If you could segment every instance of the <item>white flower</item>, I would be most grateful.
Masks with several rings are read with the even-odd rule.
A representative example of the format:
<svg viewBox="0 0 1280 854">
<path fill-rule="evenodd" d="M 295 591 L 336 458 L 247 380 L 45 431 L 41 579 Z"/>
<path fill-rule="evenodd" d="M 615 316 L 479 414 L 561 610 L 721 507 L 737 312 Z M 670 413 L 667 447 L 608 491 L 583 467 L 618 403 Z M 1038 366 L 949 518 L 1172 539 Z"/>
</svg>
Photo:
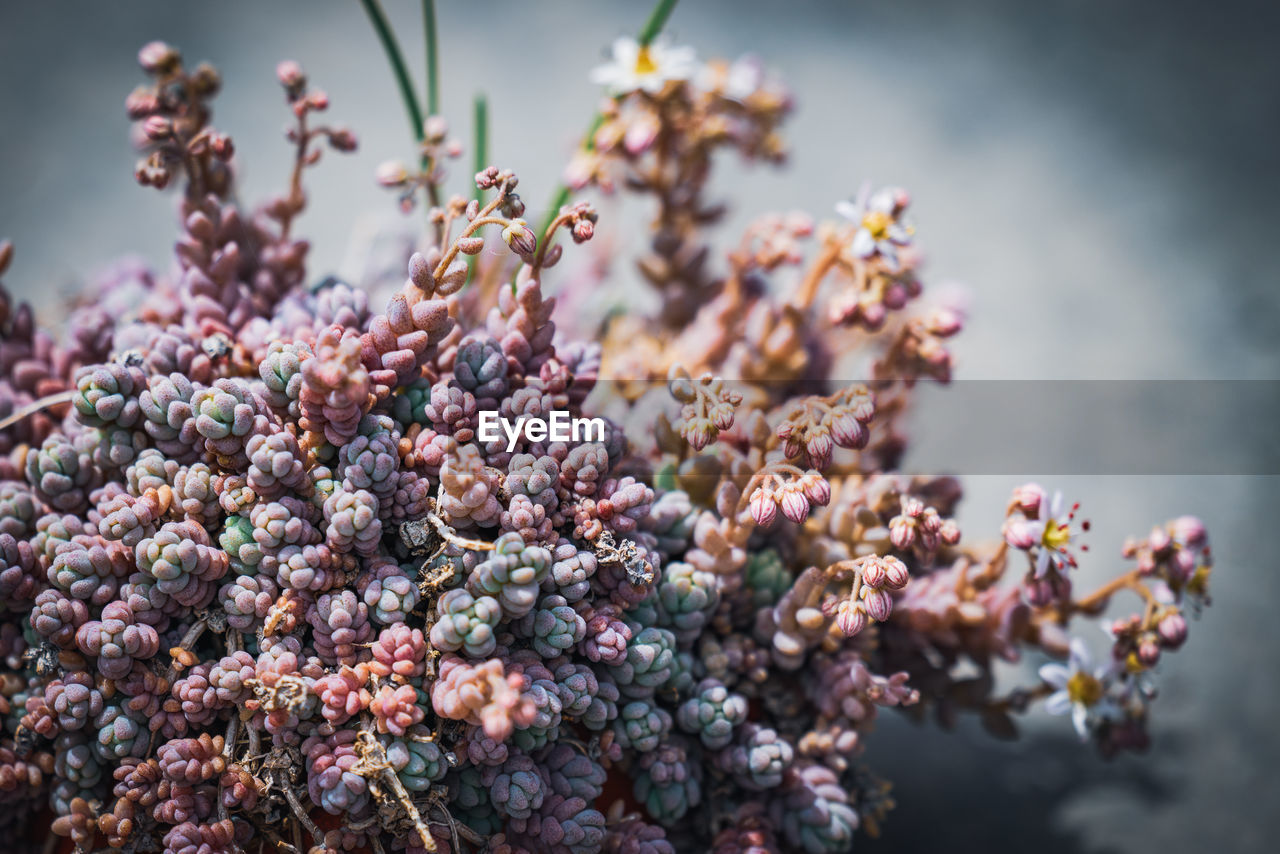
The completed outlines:
<svg viewBox="0 0 1280 854">
<path fill-rule="evenodd" d="M 593 69 L 589 76 L 593 83 L 606 86 L 612 95 L 621 95 L 640 90 L 656 95 L 669 80 L 689 80 L 698 72 L 698 65 L 693 48 L 685 46 L 671 46 L 661 38 L 644 47 L 635 38 L 621 37 L 613 42 L 610 61 Z"/>
<path fill-rule="evenodd" d="M 1056 491 L 1048 505 L 1042 512 L 1044 518 L 1043 529 L 1040 540 L 1040 548 L 1036 557 L 1036 578 L 1042 578 L 1051 566 L 1058 571 L 1064 573 L 1069 569 L 1076 566 L 1076 559 L 1069 549 L 1070 544 L 1077 535 L 1072 526 L 1077 506 L 1067 507 L 1061 491 Z"/>
<path fill-rule="evenodd" d="M 909 201 L 906 191 L 896 188 L 886 188 L 871 194 L 868 187 L 864 187 L 853 201 L 841 201 L 835 206 L 836 212 L 859 226 L 851 245 L 851 252 L 864 259 L 879 255 L 893 270 L 898 267 L 898 248 L 910 245 L 913 229 L 902 221 L 902 215 Z"/>
<path fill-rule="evenodd" d="M 1040 668 L 1039 675 L 1044 682 L 1057 690 L 1046 699 L 1045 708 L 1050 714 L 1059 715 L 1070 713 L 1075 728 L 1083 741 L 1088 738 L 1090 721 L 1113 715 L 1119 710 L 1107 695 L 1114 676 L 1114 669 L 1110 667 L 1092 668 L 1091 657 L 1083 640 L 1074 637 L 1070 644 L 1069 664 L 1049 663 Z"/>
</svg>

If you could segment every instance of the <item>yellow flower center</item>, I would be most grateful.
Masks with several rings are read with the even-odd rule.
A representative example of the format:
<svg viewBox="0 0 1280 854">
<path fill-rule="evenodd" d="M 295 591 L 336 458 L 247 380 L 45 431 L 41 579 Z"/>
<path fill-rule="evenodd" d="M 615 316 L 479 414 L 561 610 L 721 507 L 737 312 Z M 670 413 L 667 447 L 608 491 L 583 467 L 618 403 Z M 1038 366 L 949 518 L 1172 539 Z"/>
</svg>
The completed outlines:
<svg viewBox="0 0 1280 854">
<path fill-rule="evenodd" d="M 1066 688 L 1068 696 L 1072 703 L 1093 706 L 1103 697 L 1103 685 L 1097 678 L 1086 672 L 1080 671 L 1075 673 L 1069 678 Z"/>
<path fill-rule="evenodd" d="M 880 211 L 873 211 L 864 215 L 862 222 L 862 227 L 868 230 L 874 240 L 878 241 L 886 239 L 888 230 L 892 223 L 892 219 L 887 213 Z"/>
<path fill-rule="evenodd" d="M 1069 526 L 1060 524 L 1050 518 L 1046 524 L 1042 539 L 1043 546 L 1054 551 L 1060 550 L 1070 542 L 1070 531 Z"/>
<path fill-rule="evenodd" d="M 647 75 L 652 74 L 657 71 L 657 65 L 652 56 L 649 46 L 641 46 L 638 51 L 635 63 L 635 73 L 641 75 Z"/>
</svg>

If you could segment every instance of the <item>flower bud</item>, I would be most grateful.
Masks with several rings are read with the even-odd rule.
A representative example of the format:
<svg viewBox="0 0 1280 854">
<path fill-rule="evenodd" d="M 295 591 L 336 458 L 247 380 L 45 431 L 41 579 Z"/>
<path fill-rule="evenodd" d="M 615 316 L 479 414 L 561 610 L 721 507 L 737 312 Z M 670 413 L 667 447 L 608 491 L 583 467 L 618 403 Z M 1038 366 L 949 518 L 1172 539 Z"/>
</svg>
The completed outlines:
<svg viewBox="0 0 1280 854">
<path fill-rule="evenodd" d="M 804 494 L 799 489 L 789 488 L 784 490 L 780 500 L 781 510 L 784 516 L 795 524 L 802 524 L 809 512 L 810 505 Z"/>
<path fill-rule="evenodd" d="M 886 579 L 886 574 L 884 564 L 877 558 L 873 556 L 866 559 L 861 568 L 862 573 L 862 577 L 864 584 L 872 588 L 878 588 L 882 586 Z"/>
<path fill-rule="evenodd" d="M 525 211 L 525 205 L 519 195 L 513 192 L 508 194 L 501 206 L 501 210 L 506 216 L 515 218 L 522 217 Z"/>
<path fill-rule="evenodd" d="M 1176 649 L 1185 642 L 1188 632 L 1188 624 L 1182 614 L 1174 612 L 1167 615 L 1160 620 L 1157 627 L 1158 633 L 1161 639 L 1168 647 Z"/>
<path fill-rule="evenodd" d="M 829 502 L 831 496 L 830 485 L 827 480 L 816 473 L 810 473 L 803 476 L 800 481 L 801 488 L 810 503 L 825 507 Z"/>
<path fill-rule="evenodd" d="M 1035 545 L 1041 538 L 1042 530 L 1040 526 L 1025 519 L 1016 518 L 1007 520 L 1003 526 L 1003 535 L 1006 542 L 1014 548 L 1025 550 Z"/>
<path fill-rule="evenodd" d="M 1205 526 L 1199 518 L 1192 516 L 1183 516 L 1174 520 L 1171 524 L 1173 539 L 1188 548 L 1197 549 L 1203 546 L 1207 539 Z"/>
<path fill-rule="evenodd" d="M 1151 550 L 1158 553 L 1167 550 L 1172 543 L 1172 538 L 1169 532 L 1163 527 L 1155 527 L 1152 531 L 1148 538 L 1148 545 Z"/>
<path fill-rule="evenodd" d="M 545 254 L 542 263 L 543 268 L 549 268 L 554 266 L 561 258 L 563 254 L 563 247 L 559 244 L 554 244 Z"/>
<path fill-rule="evenodd" d="M 1035 517 L 1039 515 L 1040 509 L 1046 497 L 1045 490 L 1040 485 L 1033 483 L 1028 483 L 1014 489 L 1013 493 L 1012 504 L 1028 516 Z"/>
<path fill-rule="evenodd" d="M 889 525 L 890 540 L 895 547 L 901 550 L 909 549 L 916 540 L 916 526 L 911 519 L 903 515 L 898 515 L 891 519 Z"/>
<path fill-rule="evenodd" d="M 306 78 L 301 67 L 296 61 L 286 60 L 279 63 L 276 68 L 277 77 L 291 97 L 295 97 L 306 85 Z"/>
<path fill-rule="evenodd" d="M 877 590 L 864 588 L 864 603 L 867 613 L 871 619 L 881 622 L 887 620 L 891 613 L 893 604 L 892 596 L 886 590 Z"/>
<path fill-rule="evenodd" d="M 581 219 L 573 224 L 572 231 L 572 238 L 574 242 L 580 244 L 591 239 L 594 234 L 595 224 L 590 221 L 585 219 Z"/>
<path fill-rule="evenodd" d="M 347 128 L 340 128 L 333 131 L 329 136 L 329 143 L 335 150 L 343 152 L 351 152 L 356 150 L 358 142 L 355 133 Z"/>
<path fill-rule="evenodd" d="M 502 233 L 503 239 L 513 252 L 522 257 L 530 257 L 536 249 L 537 243 L 536 237 L 525 221 L 521 219 L 512 219 Z"/>
<path fill-rule="evenodd" d="M 442 116 L 436 115 L 428 116 L 424 123 L 423 128 L 425 141 L 431 144 L 439 144 L 444 141 L 448 133 L 448 124 L 446 119 Z"/>
<path fill-rule="evenodd" d="M 1137 656 L 1140 662 L 1145 666 L 1149 668 L 1154 666 L 1158 663 L 1161 653 L 1161 649 L 1159 644 L 1153 639 L 1149 638 L 1143 640 L 1139 645 L 1137 651 Z"/>
<path fill-rule="evenodd" d="M 938 532 L 939 537 L 945 545 L 952 546 L 958 544 L 962 536 L 960 526 L 952 519 L 947 519 L 942 524 Z"/>
<path fill-rule="evenodd" d="M 891 589 L 901 589 L 906 587 L 910 579 L 909 571 L 906 565 L 896 557 L 889 556 L 882 559 L 886 575 L 885 586 Z"/>
<path fill-rule="evenodd" d="M 213 134 L 210 138 L 210 148 L 213 155 L 218 159 L 224 162 L 230 161 L 234 154 L 234 144 L 230 137 L 224 134 Z"/>
<path fill-rule="evenodd" d="M 838 415 L 831 419 L 829 424 L 830 434 L 835 443 L 842 448 L 857 449 L 864 448 L 869 438 L 869 432 L 865 425 L 858 420 L 852 412 L 842 410 Z"/>
<path fill-rule="evenodd" d="M 762 527 L 767 527 L 773 522 L 776 516 L 777 506 L 771 495 L 768 494 L 767 490 L 761 487 L 756 489 L 749 501 L 749 510 L 756 524 Z"/>
<path fill-rule="evenodd" d="M 160 74 L 167 73 L 173 70 L 181 60 L 181 56 L 176 49 L 161 41 L 153 41 L 143 46 L 139 51 L 138 60 L 144 71 L 151 74 Z"/>
<path fill-rule="evenodd" d="M 815 468 L 821 470 L 826 468 L 830 463 L 834 449 L 834 445 L 831 435 L 827 433 L 822 433 L 810 437 L 806 443 L 805 450 L 811 464 Z"/>
<path fill-rule="evenodd" d="M 852 637 L 866 628 L 868 621 L 867 615 L 861 603 L 848 599 L 841 600 L 837 608 L 835 621 L 838 629 L 847 637 Z"/>
<path fill-rule="evenodd" d="M 171 137 L 173 132 L 173 127 L 172 123 L 169 119 L 162 116 L 152 115 L 145 119 L 142 126 L 145 136 L 152 141 L 162 141 Z"/>
<path fill-rule="evenodd" d="M 409 180 L 409 174 L 405 166 L 397 161 L 387 161 L 376 167 L 375 178 L 380 187 L 391 188 L 403 186 Z"/>
<path fill-rule="evenodd" d="M 126 99 L 125 106 L 128 117 L 133 120 L 139 120 L 159 110 L 159 103 L 155 95 L 143 88 L 139 88 L 130 94 Z"/>
</svg>

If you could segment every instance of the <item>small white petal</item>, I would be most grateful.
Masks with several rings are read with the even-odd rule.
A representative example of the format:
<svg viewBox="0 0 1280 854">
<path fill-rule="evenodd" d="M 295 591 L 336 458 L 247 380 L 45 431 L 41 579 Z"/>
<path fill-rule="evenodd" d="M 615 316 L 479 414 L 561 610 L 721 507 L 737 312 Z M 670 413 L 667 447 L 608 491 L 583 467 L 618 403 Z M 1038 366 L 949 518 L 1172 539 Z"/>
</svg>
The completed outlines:
<svg viewBox="0 0 1280 854">
<path fill-rule="evenodd" d="M 837 214 L 854 222 L 859 222 L 861 219 L 861 210 L 854 201 L 843 200 L 836 203 L 835 210 Z"/>
<path fill-rule="evenodd" d="M 1087 740 L 1088 736 L 1088 725 L 1089 711 L 1083 704 L 1076 704 L 1072 711 L 1072 718 L 1074 726 L 1082 741 Z"/>
<path fill-rule="evenodd" d="M 1039 675 L 1042 681 L 1056 688 L 1065 688 L 1070 676 L 1068 669 L 1061 664 L 1057 663 L 1050 663 L 1042 666 L 1039 671 Z"/>
<path fill-rule="evenodd" d="M 1046 698 L 1044 706 L 1046 712 L 1052 715 L 1062 715 L 1071 710 L 1071 701 L 1066 691 L 1058 691 Z"/>
<path fill-rule="evenodd" d="M 1070 646 L 1070 662 L 1073 670 L 1081 670 L 1088 669 L 1091 662 L 1091 658 L 1088 647 L 1082 638 L 1077 637 L 1071 639 Z"/>
<path fill-rule="evenodd" d="M 855 255 L 865 258 L 871 256 L 875 250 L 875 243 L 869 231 L 865 229 L 860 229 L 855 235 L 851 245 L 851 249 Z"/>
</svg>

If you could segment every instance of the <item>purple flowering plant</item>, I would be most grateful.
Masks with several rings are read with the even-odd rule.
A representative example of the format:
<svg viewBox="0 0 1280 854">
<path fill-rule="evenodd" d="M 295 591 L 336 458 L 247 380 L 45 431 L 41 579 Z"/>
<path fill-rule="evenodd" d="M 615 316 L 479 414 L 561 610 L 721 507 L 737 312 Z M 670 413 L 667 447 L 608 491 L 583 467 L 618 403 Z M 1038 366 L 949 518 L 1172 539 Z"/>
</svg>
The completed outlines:
<svg viewBox="0 0 1280 854">
<path fill-rule="evenodd" d="M 900 474 L 904 416 L 920 381 L 948 382 L 962 311 L 927 295 L 904 189 L 861 190 L 820 223 L 801 213 L 763 213 L 722 253 L 713 239 L 723 209 L 707 183 L 725 155 L 781 164 L 791 95 L 755 58 L 705 62 L 660 34 L 675 2 L 662 0 L 638 38 L 620 38 L 591 77 L 604 96 L 543 222 L 529 221 L 514 172 L 486 163 L 485 121 L 470 146 L 478 167 L 467 187 L 445 167 L 465 152 L 439 111 L 434 62 L 424 111 L 379 4 L 365 0 L 410 114 L 420 159 L 380 166 L 375 179 L 427 220 L 400 288 L 385 298 L 311 272 L 295 224 L 310 195 L 303 183 L 324 153 L 353 151 L 357 136 L 328 120 L 329 100 L 293 61 L 278 65 L 295 161 L 281 194 L 250 210 L 237 201 L 235 144 L 212 123 L 219 72 L 155 41 L 138 54 L 147 81 L 125 100 L 141 151 L 137 182 L 179 193 L 175 269 L 167 275 L 123 267 L 72 312 L 66 336 L 57 341 L 0 286 L 0 824 L 38 840 L 50 831 L 81 852 L 512 852 L 846 852 L 860 831 L 874 835 L 894 802 L 860 757 L 880 709 L 974 715 L 997 737 L 1016 735 L 1015 718 L 1036 708 L 1061 715 L 1105 756 L 1146 747 L 1157 663 L 1186 642 L 1189 622 L 1209 600 L 1210 552 L 1203 524 L 1183 516 L 1123 545 L 1121 572 L 1097 590 L 1080 591 L 1075 577 L 1089 523 L 1058 493 L 1031 483 L 1012 492 L 1002 528 L 966 538 L 953 518 L 961 492 L 955 479 Z M 643 197 L 655 209 L 637 265 L 659 308 L 569 323 L 558 314 L 612 274 L 589 244 L 607 225 L 588 199 L 604 193 Z M 606 423 L 604 438 L 481 437 L 483 412 L 513 420 L 565 413 Z M 1105 624 L 1108 649 L 1087 629 L 1124 594 L 1138 610 Z M 1042 664 L 1020 687 L 999 684 L 997 662 Z M 836 379 L 852 354 L 870 366 L 862 383 Z M 0 276 L 15 255 L 0 243 Z"/>
</svg>

